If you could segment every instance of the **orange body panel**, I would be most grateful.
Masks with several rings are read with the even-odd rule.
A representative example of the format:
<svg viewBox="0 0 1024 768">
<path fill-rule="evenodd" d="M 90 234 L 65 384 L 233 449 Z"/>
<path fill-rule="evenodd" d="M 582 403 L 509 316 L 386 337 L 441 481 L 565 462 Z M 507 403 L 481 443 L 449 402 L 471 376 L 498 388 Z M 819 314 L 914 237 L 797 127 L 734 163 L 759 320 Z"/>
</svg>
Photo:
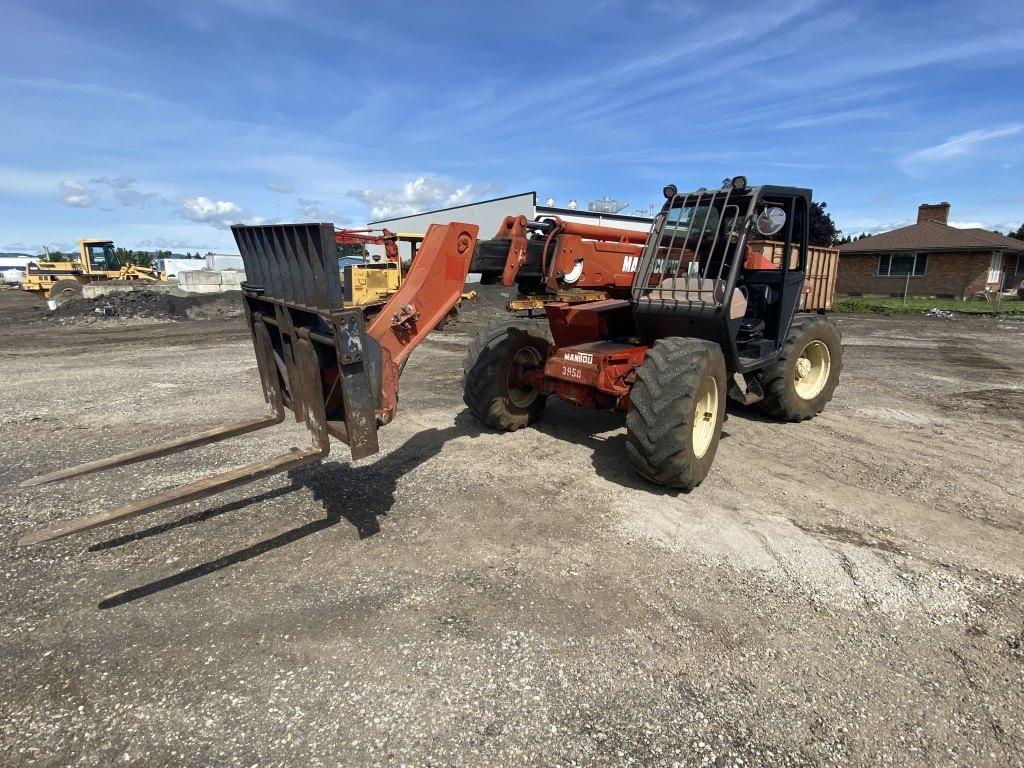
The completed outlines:
<svg viewBox="0 0 1024 768">
<path fill-rule="evenodd" d="M 411 352 L 450 311 L 460 299 L 474 250 L 479 228 L 474 224 L 452 222 L 445 225 L 431 225 L 402 285 L 385 306 L 367 325 L 367 333 L 380 345 L 381 361 L 381 401 L 379 414 L 386 424 L 393 418 L 397 407 L 398 383 L 401 367 Z"/>
</svg>

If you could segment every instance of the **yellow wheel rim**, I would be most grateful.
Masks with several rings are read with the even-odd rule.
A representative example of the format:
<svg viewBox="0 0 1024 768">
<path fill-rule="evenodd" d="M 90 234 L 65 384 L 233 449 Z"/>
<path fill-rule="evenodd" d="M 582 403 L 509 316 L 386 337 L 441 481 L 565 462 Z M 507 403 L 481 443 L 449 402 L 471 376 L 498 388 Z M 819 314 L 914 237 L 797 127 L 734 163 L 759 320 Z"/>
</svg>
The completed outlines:
<svg viewBox="0 0 1024 768">
<path fill-rule="evenodd" d="M 709 376 L 704 381 L 698 390 L 696 399 L 692 429 L 692 446 L 695 457 L 700 458 L 706 454 L 713 440 L 717 423 L 717 416 L 719 407 L 718 386 L 714 378 Z"/>
<path fill-rule="evenodd" d="M 831 365 L 831 357 L 828 347 L 823 341 L 814 340 L 807 345 L 797 358 L 794 375 L 794 382 L 796 394 L 802 399 L 807 400 L 813 399 L 821 393 L 829 377 Z"/>
</svg>

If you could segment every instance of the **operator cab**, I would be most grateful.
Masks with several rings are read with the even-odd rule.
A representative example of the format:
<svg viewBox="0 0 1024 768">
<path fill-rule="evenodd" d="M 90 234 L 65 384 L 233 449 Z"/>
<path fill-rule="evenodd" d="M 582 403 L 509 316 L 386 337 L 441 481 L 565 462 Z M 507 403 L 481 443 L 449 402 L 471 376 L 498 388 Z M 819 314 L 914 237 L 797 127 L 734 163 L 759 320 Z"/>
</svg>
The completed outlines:
<svg viewBox="0 0 1024 768">
<path fill-rule="evenodd" d="M 82 240 L 82 247 L 87 257 L 90 271 L 118 271 L 122 266 L 116 254 L 113 243 L 106 241 L 86 241 Z"/>
<path fill-rule="evenodd" d="M 641 257 L 631 293 L 637 327 L 645 344 L 667 336 L 695 337 L 712 341 L 722 346 L 728 369 L 742 373 L 760 368 L 778 357 L 798 304 L 804 281 L 810 189 L 773 186 L 748 187 L 745 177 L 729 178 L 721 189 L 679 193 L 673 184 L 664 189 L 666 201 L 655 222 Z M 764 255 L 765 250 L 790 256 L 774 260 Z"/>
</svg>

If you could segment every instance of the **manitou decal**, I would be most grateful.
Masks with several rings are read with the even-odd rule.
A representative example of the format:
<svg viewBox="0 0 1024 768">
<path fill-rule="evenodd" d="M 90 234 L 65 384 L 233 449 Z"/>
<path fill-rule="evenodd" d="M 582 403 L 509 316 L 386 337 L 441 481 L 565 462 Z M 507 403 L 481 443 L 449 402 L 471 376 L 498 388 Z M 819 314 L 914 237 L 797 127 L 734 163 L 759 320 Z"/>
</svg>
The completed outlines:
<svg viewBox="0 0 1024 768">
<path fill-rule="evenodd" d="M 639 256 L 625 256 L 623 261 L 622 270 L 623 273 L 634 272 L 637 270 L 639 261 Z"/>
<path fill-rule="evenodd" d="M 566 352 L 563 357 L 563 361 L 586 364 L 593 364 L 593 354 L 580 352 Z"/>
</svg>

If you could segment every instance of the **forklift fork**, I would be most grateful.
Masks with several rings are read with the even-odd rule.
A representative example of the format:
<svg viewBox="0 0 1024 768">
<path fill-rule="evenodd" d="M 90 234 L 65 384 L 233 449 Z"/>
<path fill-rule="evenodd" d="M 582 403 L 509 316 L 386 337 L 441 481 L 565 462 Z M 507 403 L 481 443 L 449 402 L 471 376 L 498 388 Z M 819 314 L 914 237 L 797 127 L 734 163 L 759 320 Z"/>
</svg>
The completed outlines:
<svg viewBox="0 0 1024 768">
<path fill-rule="evenodd" d="M 297 420 L 305 422 L 311 434 L 312 445 L 304 449 L 292 448 L 286 453 L 176 487 L 114 509 L 83 516 L 34 531 L 20 538 L 18 545 L 38 544 L 213 495 L 285 471 L 318 461 L 327 455 L 330 449 L 320 371 L 312 341 L 299 335 L 296 345 L 298 350 L 296 365 L 302 369 L 296 378 L 303 388 L 302 392 L 293 392 L 293 405 Z M 258 364 L 266 398 L 273 411 L 266 417 L 241 420 L 141 449 L 42 475 L 22 482 L 21 487 L 29 487 L 85 475 L 173 454 L 218 442 L 280 424 L 285 418 L 285 405 L 275 369 L 274 351 L 265 324 L 258 318 L 254 325 Z"/>
<path fill-rule="evenodd" d="M 454 222 L 448 225 L 432 225 L 399 290 L 383 305 L 346 307 L 338 267 L 335 228 L 329 223 L 236 226 L 232 227 L 246 270 L 242 299 L 252 340 L 264 396 L 271 408 L 270 415 L 231 423 L 141 449 L 38 476 L 22 483 L 23 488 L 86 475 L 180 452 L 281 424 L 288 410 L 309 429 L 312 445 L 205 478 L 111 510 L 61 522 L 23 536 L 18 544 L 36 544 L 199 499 L 278 473 L 319 461 L 329 453 L 331 436 L 348 444 L 353 460 L 378 453 L 378 427 L 391 421 L 397 411 L 399 378 L 406 358 L 458 303 L 474 253 L 477 225 Z"/>
</svg>

